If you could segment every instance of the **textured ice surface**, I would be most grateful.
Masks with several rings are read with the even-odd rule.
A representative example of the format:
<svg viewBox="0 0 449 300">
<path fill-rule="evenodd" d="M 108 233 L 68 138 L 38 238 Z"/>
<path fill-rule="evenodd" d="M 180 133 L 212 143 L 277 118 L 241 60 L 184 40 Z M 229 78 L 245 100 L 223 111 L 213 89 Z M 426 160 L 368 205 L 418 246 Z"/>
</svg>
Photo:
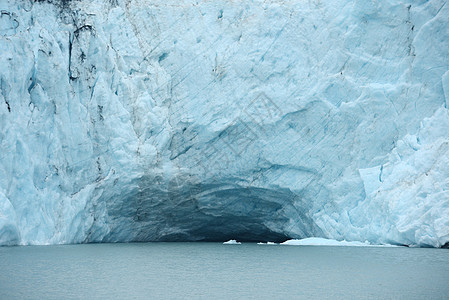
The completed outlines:
<svg viewBox="0 0 449 300">
<path fill-rule="evenodd" d="M 449 242 L 449 12 L 446 1 L 161 1 L 157 0 L 111 1 L 48 1 L 2 0 L 0 10 L 0 244 L 40 244 L 94 242 L 184 240 L 221 240 L 280 241 L 314 236 L 341 240 L 426 246 L 441 246 Z"/>
</svg>

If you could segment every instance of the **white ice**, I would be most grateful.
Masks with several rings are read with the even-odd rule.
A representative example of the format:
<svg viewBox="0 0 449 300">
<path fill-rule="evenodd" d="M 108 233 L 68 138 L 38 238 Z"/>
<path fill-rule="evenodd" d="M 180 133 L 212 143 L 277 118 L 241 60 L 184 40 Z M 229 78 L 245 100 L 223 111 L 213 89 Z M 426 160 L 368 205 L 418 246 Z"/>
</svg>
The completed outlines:
<svg viewBox="0 0 449 300">
<path fill-rule="evenodd" d="M 294 239 L 283 242 L 281 245 L 305 246 L 339 246 L 362 247 L 396 247 L 393 245 L 375 245 L 371 244 L 367 241 L 363 242 L 353 241 L 347 241 L 345 240 L 339 241 L 331 239 L 319 238 L 306 238 L 304 239 Z"/>
<path fill-rule="evenodd" d="M 222 243 L 225 245 L 239 245 L 242 243 L 235 240 L 230 240 Z"/>
</svg>

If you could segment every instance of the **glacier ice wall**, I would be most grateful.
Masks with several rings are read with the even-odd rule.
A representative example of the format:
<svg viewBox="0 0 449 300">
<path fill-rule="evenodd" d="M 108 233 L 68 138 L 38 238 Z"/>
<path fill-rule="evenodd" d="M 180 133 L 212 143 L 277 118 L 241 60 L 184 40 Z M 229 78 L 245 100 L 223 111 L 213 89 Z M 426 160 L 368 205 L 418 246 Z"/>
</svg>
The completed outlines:
<svg viewBox="0 0 449 300">
<path fill-rule="evenodd" d="M 96 242 L 186 240 L 280 240 L 315 236 L 335 239 L 439 247 L 449 242 L 449 6 L 442 0 L 420 1 L 192 1 L 128 0 L 56 1 L 2 0 L 0 6 L 0 245 Z"/>
</svg>

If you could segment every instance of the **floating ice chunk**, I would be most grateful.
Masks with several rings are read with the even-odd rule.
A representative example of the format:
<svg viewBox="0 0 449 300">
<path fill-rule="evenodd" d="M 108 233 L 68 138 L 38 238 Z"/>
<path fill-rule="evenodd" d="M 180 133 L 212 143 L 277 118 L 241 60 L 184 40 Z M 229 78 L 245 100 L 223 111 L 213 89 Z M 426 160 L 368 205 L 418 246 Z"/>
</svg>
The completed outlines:
<svg viewBox="0 0 449 300">
<path fill-rule="evenodd" d="M 238 245 L 242 243 L 235 240 L 230 240 L 228 241 L 223 243 L 223 244 L 228 245 Z"/>
<path fill-rule="evenodd" d="M 261 245 L 277 245 L 277 244 L 273 242 L 269 242 L 265 243 L 264 242 L 260 242 L 256 244 Z"/>
</svg>

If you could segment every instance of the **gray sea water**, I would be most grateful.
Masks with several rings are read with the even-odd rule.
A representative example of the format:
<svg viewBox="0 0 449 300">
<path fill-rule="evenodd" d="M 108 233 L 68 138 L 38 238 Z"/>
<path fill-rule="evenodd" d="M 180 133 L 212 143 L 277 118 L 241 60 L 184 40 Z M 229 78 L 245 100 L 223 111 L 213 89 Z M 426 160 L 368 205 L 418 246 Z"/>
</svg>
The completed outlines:
<svg viewBox="0 0 449 300">
<path fill-rule="evenodd" d="M 266 299 L 270 298 L 319 299 L 449 299 L 449 249 L 392 248 L 258 245 L 254 244 L 226 245 L 214 243 L 135 243 L 131 244 L 97 244 L 54 246 L 0 247 L 0 299 L 195 299 L 232 299 L 243 298 Z"/>
</svg>

